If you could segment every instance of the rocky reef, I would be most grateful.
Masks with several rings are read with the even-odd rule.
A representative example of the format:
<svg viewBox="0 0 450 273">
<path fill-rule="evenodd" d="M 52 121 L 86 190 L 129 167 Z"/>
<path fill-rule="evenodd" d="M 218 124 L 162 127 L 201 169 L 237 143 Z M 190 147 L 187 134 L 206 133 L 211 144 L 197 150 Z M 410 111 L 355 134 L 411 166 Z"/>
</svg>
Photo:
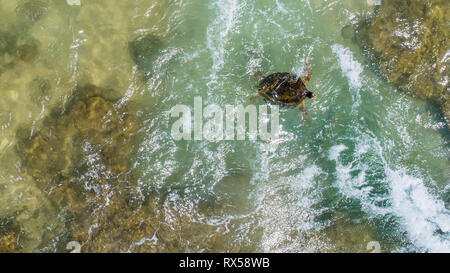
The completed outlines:
<svg viewBox="0 0 450 273">
<path fill-rule="evenodd" d="M 98 148 L 97 152 L 101 155 L 101 162 L 107 168 L 103 172 L 120 172 L 126 170 L 127 156 L 131 149 L 131 138 L 135 129 L 135 121 L 123 107 L 123 109 L 99 94 L 106 92 L 94 86 L 87 86 L 77 91 L 78 95 L 74 95 L 77 99 L 72 102 L 64 114 L 58 118 L 56 113 L 50 116 L 44 123 L 44 127 L 31 139 L 25 152 L 27 155 L 25 163 L 32 171 L 32 176 L 39 179 L 45 173 L 58 173 L 58 176 L 70 177 L 75 172 L 81 172 L 89 163 L 73 155 L 80 154 L 86 154 Z M 45 89 L 45 82 L 39 84 L 39 90 Z M 51 172 L 48 172 L 48 161 L 52 161 Z"/>
<path fill-rule="evenodd" d="M 214 207 L 220 207 L 215 215 L 222 215 L 224 203 L 212 201 L 207 203 L 188 199 L 182 199 L 172 203 L 166 194 L 155 192 L 144 192 L 139 185 L 137 177 L 140 175 L 129 165 L 131 158 L 140 142 L 139 119 L 127 105 L 116 99 L 112 91 L 90 85 L 77 90 L 65 108 L 58 108 L 44 120 L 41 128 L 32 134 L 28 129 L 17 133 L 22 139 L 17 147 L 18 154 L 22 159 L 22 167 L 65 219 L 65 226 L 63 234 L 54 234 L 59 238 L 54 251 L 67 252 L 66 248 L 67 242 L 74 241 L 81 243 L 81 252 L 167 252 L 190 251 L 225 251 L 231 235 L 229 232 L 216 232 L 220 227 L 200 222 L 194 218 L 210 214 Z M 9 236 L 0 244 L 14 252 L 13 237 Z M 43 246 L 48 246 L 49 242 L 42 242 Z M 43 83 L 36 81 L 38 87 Z"/>
<path fill-rule="evenodd" d="M 11 217 L 4 217 L 0 218 L 0 253 L 16 252 L 19 251 L 19 246 L 18 242 L 19 238 L 19 233 L 20 233 L 17 226 L 14 222 L 14 219 Z"/>
<path fill-rule="evenodd" d="M 23 166 L 27 173 L 32 176 L 38 186 L 48 197 L 58 209 L 65 211 L 67 219 L 68 238 L 84 243 L 98 233 L 89 230 L 92 225 L 96 224 L 99 230 L 107 229 L 111 232 L 104 232 L 108 238 L 113 238 L 112 231 L 116 234 L 130 234 L 123 231 L 138 221 L 130 220 L 128 214 L 135 216 L 140 214 L 135 212 L 137 206 L 143 205 L 133 203 L 134 196 L 140 196 L 132 191 L 135 181 L 129 171 L 128 164 L 133 148 L 133 141 L 137 134 L 137 122 L 136 117 L 129 113 L 127 107 L 119 105 L 116 100 L 106 99 L 104 95 L 113 93 L 94 86 L 86 86 L 76 91 L 67 109 L 61 114 L 59 109 L 45 120 L 41 130 L 34 134 L 31 138 L 27 137 L 28 133 L 20 132 L 24 139 L 18 147 L 19 153 L 23 158 Z M 95 244 L 102 244 L 105 248 L 109 245 L 100 240 L 96 240 Z M 92 246 L 89 250 L 100 250 Z M 108 250 L 120 250 L 114 248 Z"/>
<path fill-rule="evenodd" d="M 362 21 L 356 28 L 355 40 L 372 62 L 377 64 L 379 71 L 389 82 L 410 93 L 426 99 L 430 99 L 441 104 L 448 124 L 450 124 L 450 103 L 448 78 L 449 66 L 449 60 L 448 51 L 450 46 L 449 39 L 448 15 L 450 11 L 450 2 L 443 0 L 386 0 L 378 7 L 373 16 Z M 343 36 L 347 36 L 348 29 L 344 29 Z"/>
<path fill-rule="evenodd" d="M 17 19 L 6 24 L 0 27 L 0 74 L 5 70 L 14 67 L 19 61 L 30 63 L 37 59 L 39 52 L 39 41 L 31 36 L 29 32 L 34 23 L 35 23 L 47 15 L 49 5 L 48 1 L 40 0 L 19 0 L 17 4 L 15 11 Z"/>
<path fill-rule="evenodd" d="M 26 36 L 24 37 L 14 34 L 14 32 L 0 32 L 0 74 L 5 70 L 13 67 L 17 62 L 21 61 L 29 63 L 33 61 L 37 58 L 38 54 L 39 45 L 38 41 L 30 37 Z"/>
<path fill-rule="evenodd" d="M 32 23 L 36 22 L 47 14 L 49 8 L 49 4 L 47 1 L 41 0 L 19 0 L 16 8 L 16 12 L 19 17 Z"/>
<path fill-rule="evenodd" d="M 129 47 L 130 55 L 137 65 L 139 69 L 145 72 L 149 72 L 153 66 L 153 63 L 159 52 L 162 49 L 164 45 L 162 41 L 158 36 L 151 34 L 140 36 L 130 42 L 129 43 Z"/>
</svg>

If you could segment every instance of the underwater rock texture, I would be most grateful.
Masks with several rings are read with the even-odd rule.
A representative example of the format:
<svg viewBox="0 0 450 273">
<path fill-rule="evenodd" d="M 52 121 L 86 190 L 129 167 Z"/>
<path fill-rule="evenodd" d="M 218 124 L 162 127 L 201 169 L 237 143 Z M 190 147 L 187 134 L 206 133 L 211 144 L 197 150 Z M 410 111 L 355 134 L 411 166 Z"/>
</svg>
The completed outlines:
<svg viewBox="0 0 450 273">
<path fill-rule="evenodd" d="M 139 69 L 145 72 L 149 72 L 153 66 L 153 62 L 154 62 L 163 46 L 162 40 L 158 37 L 152 34 L 142 36 L 138 37 L 129 43 L 129 49 L 131 56 L 137 65 Z"/>
<path fill-rule="evenodd" d="M 445 0 L 391 0 L 382 2 L 374 16 L 364 21 L 358 26 L 356 34 L 356 41 L 373 61 L 379 64 L 381 74 L 394 84 L 402 89 L 425 98 L 441 102 L 448 123 L 450 124 L 450 100 L 447 79 L 449 58 L 447 52 L 450 46 L 449 39 L 448 15 L 450 11 L 450 2 Z"/>
<path fill-rule="evenodd" d="M 0 237 L 0 253 L 6 253 L 17 252 L 18 250 L 18 246 L 16 241 L 16 237 L 14 233 L 10 232 L 6 234 L 5 234 Z"/>
<path fill-rule="evenodd" d="M 33 178 L 38 186 L 58 208 L 66 211 L 68 221 L 67 226 L 70 233 L 69 237 L 73 240 L 84 242 L 97 233 L 88 230 L 95 223 L 99 229 L 115 228 L 113 232 L 123 233 L 125 230 L 115 227 L 115 224 L 127 229 L 128 225 L 119 225 L 130 222 L 126 214 L 135 211 L 131 201 L 132 196 L 139 196 L 130 192 L 134 181 L 128 173 L 128 161 L 133 150 L 133 141 L 137 131 L 137 125 L 135 117 L 129 114 L 127 108 L 116 103 L 112 100 L 105 99 L 102 95 L 109 92 L 93 86 L 87 86 L 77 91 L 72 102 L 62 115 L 56 113 L 45 120 L 42 128 L 30 139 L 25 138 L 23 144 L 19 145 L 19 152 L 23 157 L 23 166 Z M 111 229 L 106 233 L 109 239 L 113 234 Z M 104 242 L 98 241 L 99 245 Z"/>
<path fill-rule="evenodd" d="M 48 11 L 49 5 L 47 1 L 37 0 L 20 0 L 22 1 L 18 1 L 18 4 L 16 10 L 17 15 L 30 22 L 35 22 L 37 21 L 46 15 Z"/>
<path fill-rule="evenodd" d="M 78 90 L 65 110 L 58 110 L 45 119 L 43 125 L 30 139 L 29 132 L 17 132 L 23 139 L 18 146 L 18 154 L 22 157 L 23 167 L 33 178 L 37 186 L 65 218 L 66 227 L 55 250 L 65 252 L 66 242 L 75 241 L 81 243 L 81 252 L 167 252 L 190 251 L 226 251 L 225 242 L 230 241 L 230 235 L 224 228 L 223 233 L 211 235 L 219 227 L 198 222 L 195 215 L 210 214 L 215 202 L 208 204 L 204 207 L 189 199 L 172 202 L 156 193 L 143 193 L 140 187 L 133 169 L 129 166 L 130 158 L 139 142 L 138 118 L 130 112 L 130 108 L 122 105 L 119 100 L 107 99 L 105 95 L 112 92 L 93 86 L 88 86 Z M 8 247 L 11 245 L 9 240 L 3 244 Z M 218 216 L 223 214 L 219 207 Z"/>
<path fill-rule="evenodd" d="M 15 252 L 19 251 L 18 240 L 18 234 L 16 225 L 14 225 L 13 219 L 7 217 L 3 217 L 1 218 L 0 219 L 0 253 Z"/>
<path fill-rule="evenodd" d="M 5 70 L 13 67 L 17 62 L 22 61 L 28 63 L 34 61 L 37 57 L 39 52 L 39 48 L 38 41 L 30 37 L 19 37 L 13 33 L 5 32 L 0 32 L 0 74 Z"/>
<path fill-rule="evenodd" d="M 76 155 L 87 154 L 91 152 L 98 152 L 101 157 L 100 161 L 105 167 L 104 172 L 120 172 L 126 170 L 128 155 L 131 149 L 131 140 L 135 126 L 135 122 L 126 111 L 98 94 L 98 88 L 90 86 L 80 90 L 77 100 L 72 103 L 66 113 L 61 117 L 57 118 L 51 117 L 44 122 L 44 128 L 32 138 L 26 151 L 27 156 L 25 165 L 31 168 L 33 177 L 40 179 L 42 175 L 46 175 L 51 167 L 51 173 L 57 173 L 58 176 L 70 177 L 73 172 L 80 172 L 92 162 L 87 162 Z M 49 160 L 53 163 L 50 167 Z"/>
</svg>

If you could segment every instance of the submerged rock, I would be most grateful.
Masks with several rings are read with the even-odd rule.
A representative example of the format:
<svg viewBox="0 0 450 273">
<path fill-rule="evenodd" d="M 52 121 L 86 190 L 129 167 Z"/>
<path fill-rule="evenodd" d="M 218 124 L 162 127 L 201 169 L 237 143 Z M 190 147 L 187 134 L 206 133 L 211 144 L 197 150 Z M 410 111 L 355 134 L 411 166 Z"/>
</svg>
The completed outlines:
<svg viewBox="0 0 450 273">
<path fill-rule="evenodd" d="M 38 57 L 39 53 L 39 42 L 35 39 L 31 37 L 25 36 L 27 37 L 18 36 L 13 33 L 9 32 L 0 32 L 0 74 L 5 70 L 14 67 L 18 62 L 22 61 L 27 63 L 31 63 Z"/>
<path fill-rule="evenodd" d="M 116 104 L 114 100 L 107 99 L 102 95 L 109 92 L 93 86 L 88 86 L 77 91 L 74 99 L 62 114 L 57 111 L 45 120 L 43 127 L 30 139 L 23 134 L 23 142 L 19 147 L 19 153 L 23 158 L 23 165 L 26 170 L 34 179 L 38 186 L 58 208 L 67 212 L 68 221 L 67 228 L 72 238 L 84 242 L 89 239 L 89 228 L 95 223 L 103 230 L 108 229 L 111 236 L 112 227 L 122 226 L 123 221 L 129 221 L 127 214 L 133 214 L 136 208 L 131 206 L 131 194 L 135 181 L 128 173 L 128 163 L 133 150 L 133 141 L 137 132 L 137 122 L 134 116 L 129 113 L 127 107 Z M 109 216 L 114 216 L 124 220 L 119 222 L 110 222 Z M 45 82 L 37 83 L 38 88 L 47 89 Z M 101 211 L 101 215 L 96 215 L 97 210 Z M 126 231 L 119 228 L 119 232 Z M 104 206 L 108 208 L 100 210 Z"/>
<path fill-rule="evenodd" d="M 33 102 L 37 103 L 41 103 L 49 96 L 49 92 L 51 89 L 51 84 L 49 80 L 41 77 L 35 77 L 37 78 L 33 79 L 29 85 L 30 92 L 30 96 Z"/>
<path fill-rule="evenodd" d="M 14 66 L 15 62 L 15 53 L 16 49 L 17 37 L 7 32 L 0 32 L 0 73 L 1 73 L 5 70 Z"/>
<path fill-rule="evenodd" d="M 39 51 L 38 41 L 34 39 L 27 39 L 27 40 L 23 42 L 18 44 L 16 48 L 16 57 L 20 60 L 24 61 L 25 62 L 31 62 L 35 60 L 37 58 Z"/>
<path fill-rule="evenodd" d="M 360 224 L 346 223 L 338 223 L 328 227 L 325 231 L 333 246 L 332 250 L 333 252 L 348 253 L 361 253 L 368 252 L 367 246 L 369 242 L 374 241 L 372 237 L 373 231 L 367 229 L 368 227 Z"/>
<path fill-rule="evenodd" d="M 36 22 L 47 14 L 49 6 L 47 1 L 39 0 L 20 0 L 17 6 L 16 11 L 18 16 L 22 18 L 31 22 Z"/>
<path fill-rule="evenodd" d="M 236 251 L 241 250 L 234 246 L 233 232 L 228 230 L 233 224 L 238 225 L 239 219 L 229 221 L 226 227 L 216 223 L 210 223 L 205 220 L 215 216 L 225 217 L 230 199 L 203 201 L 182 197 L 182 190 L 168 187 L 165 191 L 145 189 L 145 184 L 153 181 L 140 181 L 135 169 L 130 165 L 140 140 L 139 120 L 130 109 L 130 105 L 122 105 L 122 101 L 115 99 L 112 91 L 92 86 L 87 86 L 76 91 L 66 108 L 58 109 L 48 116 L 33 134 L 25 130 L 16 133 L 21 140 L 17 147 L 24 171 L 32 177 L 38 187 L 50 201 L 60 216 L 65 218 L 64 234 L 54 234 L 58 239 L 56 251 L 67 252 L 66 244 L 72 240 L 81 243 L 81 252 L 136 252 L 225 251 L 232 249 Z M 39 88 L 40 80 L 34 83 Z"/>
<path fill-rule="evenodd" d="M 342 27 L 341 33 L 342 37 L 347 40 L 353 40 L 355 36 L 355 30 L 353 26 L 354 25 L 348 25 L 343 28 Z"/>
<path fill-rule="evenodd" d="M 89 153 L 91 148 L 100 153 L 102 162 L 109 172 L 118 172 L 126 170 L 128 155 L 131 150 L 131 140 L 136 125 L 134 119 L 127 113 L 126 108 L 121 108 L 96 93 L 100 93 L 98 88 L 91 86 L 79 90 L 82 97 L 74 101 L 60 118 L 53 115 L 44 122 L 44 128 L 31 139 L 25 152 L 28 156 L 25 164 L 32 169 L 36 179 L 47 173 L 55 173 L 59 176 L 71 176 L 74 172 L 78 172 L 89 163 L 79 159 L 77 155 Z M 36 84 L 38 89 L 43 93 L 48 86 L 45 81 Z M 40 162 L 39 159 L 49 160 L 54 163 Z"/>
<path fill-rule="evenodd" d="M 157 36 L 152 34 L 146 34 L 148 35 L 141 36 L 130 42 L 129 43 L 129 47 L 130 53 L 133 59 L 137 65 L 139 69 L 145 72 L 149 72 L 153 67 L 153 63 L 156 58 L 163 47 L 163 43 L 161 39 Z"/>
<path fill-rule="evenodd" d="M 109 91 L 93 86 L 88 86 L 78 90 L 65 110 L 58 109 L 44 120 L 42 127 L 30 138 L 30 132 L 16 132 L 23 141 L 18 145 L 18 153 L 21 157 L 24 170 L 32 176 L 37 186 L 66 220 L 64 234 L 55 235 L 62 239 L 58 243 L 57 251 L 66 252 L 66 244 L 70 241 L 77 241 L 82 245 L 81 252 L 166 252 L 212 250 L 225 251 L 229 233 L 223 227 L 223 232 L 217 233 L 218 226 L 200 223 L 196 220 L 197 214 L 211 213 L 211 206 L 202 207 L 197 203 L 188 199 L 179 199 L 177 203 L 166 201 L 159 192 L 143 193 L 130 162 L 139 141 L 139 123 L 128 107 L 120 104 Z M 223 211 L 219 211 L 216 215 L 223 215 Z"/>
<path fill-rule="evenodd" d="M 12 54 L 14 53 L 14 49 L 17 41 L 17 36 L 7 32 L 0 32 L 0 55 L 6 54 L 7 53 Z"/>
<path fill-rule="evenodd" d="M 450 102 L 448 84 L 446 79 L 448 75 L 448 50 L 450 45 L 449 40 L 448 14 L 450 13 L 450 3 L 445 0 L 437 0 L 433 1 L 425 0 L 416 1 L 406 0 L 383 1 L 381 6 L 379 6 L 374 16 L 364 21 L 357 27 L 355 39 L 367 55 L 378 65 L 380 73 L 392 83 L 404 90 L 421 97 L 441 102 L 448 123 L 450 124 Z M 349 29 L 344 29 L 343 35 L 348 36 Z"/>
<path fill-rule="evenodd" d="M 365 219 L 362 215 L 353 215 L 347 212 L 337 210 L 330 222 L 330 225 L 326 227 L 323 231 L 331 244 L 330 249 L 328 251 L 340 253 L 365 253 L 374 251 L 377 252 L 389 252 L 392 250 L 389 245 L 380 245 L 380 249 L 371 249 L 371 242 L 377 242 L 381 241 L 381 234 L 377 232 L 376 225 L 372 220 Z"/>
<path fill-rule="evenodd" d="M 0 239 L 0 253 L 8 253 L 17 252 L 18 250 L 17 240 L 15 234 L 10 232 L 6 234 L 1 236 Z"/>
<path fill-rule="evenodd" d="M 17 227 L 14 223 L 14 219 L 6 217 L 2 217 L 4 218 L 0 218 L 0 253 L 8 253 L 17 252 L 20 250 L 18 240 L 18 235 L 19 231 Z"/>
</svg>

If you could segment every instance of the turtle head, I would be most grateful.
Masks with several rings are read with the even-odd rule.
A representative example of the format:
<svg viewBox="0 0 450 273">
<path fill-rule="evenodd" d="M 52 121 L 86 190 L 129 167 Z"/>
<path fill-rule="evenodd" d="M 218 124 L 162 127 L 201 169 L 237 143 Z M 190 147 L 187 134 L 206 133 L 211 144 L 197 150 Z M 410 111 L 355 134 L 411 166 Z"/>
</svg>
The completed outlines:
<svg viewBox="0 0 450 273">
<path fill-rule="evenodd" d="M 306 96 L 307 98 L 312 99 L 316 99 L 317 97 L 318 96 L 314 93 L 309 91 L 307 91 Z"/>
</svg>

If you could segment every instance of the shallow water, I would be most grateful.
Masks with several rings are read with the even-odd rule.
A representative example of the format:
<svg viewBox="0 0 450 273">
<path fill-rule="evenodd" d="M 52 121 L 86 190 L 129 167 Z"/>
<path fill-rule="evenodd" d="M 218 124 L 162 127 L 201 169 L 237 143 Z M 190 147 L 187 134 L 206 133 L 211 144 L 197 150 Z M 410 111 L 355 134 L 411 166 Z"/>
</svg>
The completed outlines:
<svg viewBox="0 0 450 273">
<path fill-rule="evenodd" d="M 71 96 L 79 85 L 91 84 L 115 91 L 122 98 L 116 105 L 127 104 L 140 119 L 140 136 L 127 173 L 133 173 L 129 188 L 135 198 L 153 204 L 151 215 L 142 214 L 153 224 L 149 231 L 129 237 L 115 236 L 115 244 L 100 246 L 101 251 L 222 251 L 307 252 L 348 251 L 368 252 L 367 243 L 378 240 L 382 251 L 450 252 L 449 171 L 448 137 L 443 118 L 436 105 L 400 93 L 373 72 L 356 45 L 341 36 L 341 28 L 373 12 L 374 7 L 363 1 L 290 0 L 264 1 L 219 0 L 215 1 L 81 1 L 82 6 L 69 6 L 63 1 L 47 0 L 39 7 L 23 9 L 24 1 L 0 1 L 0 31 L 17 34 L 24 40 L 33 38 L 38 41 L 39 53 L 33 61 L 15 61 L 15 65 L 0 72 L 0 85 L 3 95 L 0 99 L 0 233 L 15 230 L 6 224 L 11 218 L 20 231 L 13 231 L 22 251 L 67 251 L 64 246 L 76 237 L 68 225 L 67 209 L 72 204 L 60 205 L 35 181 L 18 147 L 22 139 L 30 138 L 63 113 L 53 110 L 70 103 Z M 301 74 L 305 56 L 311 57 L 313 76 L 308 86 L 319 98 L 308 102 L 308 119 L 302 123 L 298 110 L 280 108 L 281 133 L 276 150 L 266 151 L 266 142 L 259 140 L 231 141 L 175 141 L 170 134 L 170 109 L 179 103 L 194 108 L 194 97 L 202 97 L 204 105 L 248 105 L 258 83 L 252 76 L 257 69 L 266 74 L 283 71 Z M 152 34 L 160 39 L 155 56 L 137 66 L 130 54 L 130 42 L 144 34 Z M 102 175 L 102 162 L 86 158 L 91 165 L 74 177 L 75 181 Z M 83 238 L 82 246 L 108 235 L 111 230 L 89 222 L 89 236 Z M 106 198 L 93 209 L 92 219 L 97 219 L 112 206 Z M 112 182 L 96 192 L 115 194 Z"/>
</svg>

